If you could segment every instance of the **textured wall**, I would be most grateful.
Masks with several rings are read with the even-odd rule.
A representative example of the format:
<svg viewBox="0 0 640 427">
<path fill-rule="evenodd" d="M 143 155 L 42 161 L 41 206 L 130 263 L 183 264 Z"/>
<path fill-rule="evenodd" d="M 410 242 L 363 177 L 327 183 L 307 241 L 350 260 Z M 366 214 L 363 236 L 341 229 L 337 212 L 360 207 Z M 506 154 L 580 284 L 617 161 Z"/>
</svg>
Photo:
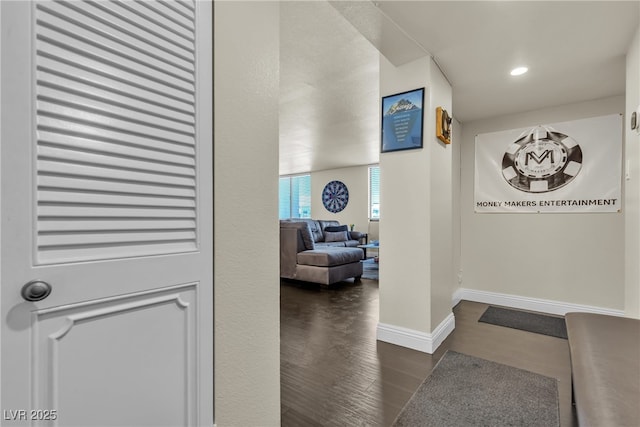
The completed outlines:
<svg viewBox="0 0 640 427">
<path fill-rule="evenodd" d="M 624 128 L 626 139 L 626 160 L 625 165 L 629 174 L 628 178 L 625 182 L 625 209 L 626 213 L 625 232 L 626 273 L 625 310 L 627 316 L 640 318 L 640 261 L 640 210 L 640 132 L 630 130 L 631 113 L 636 110 L 640 115 L 640 28 L 636 34 L 627 54 L 626 89 L 626 114 Z"/>
<path fill-rule="evenodd" d="M 451 295 L 454 284 L 453 203 L 453 147 L 440 142 L 435 136 L 435 110 L 439 105 L 452 113 L 451 87 L 435 64 L 427 57 L 396 67 L 381 57 L 381 96 L 389 95 L 425 86 L 423 149 L 386 153 L 380 155 L 381 179 L 380 260 L 380 323 L 429 334 L 451 313 Z"/>
<path fill-rule="evenodd" d="M 594 101 L 555 107 L 524 113 L 465 123 L 463 127 L 461 162 L 461 239 L 463 288 L 619 310 L 624 309 L 624 213 L 597 214 L 474 214 L 474 164 L 475 138 L 477 134 L 540 124 L 559 122 L 624 112 L 624 96 Z"/>
<path fill-rule="evenodd" d="M 214 189 L 214 230 L 215 358 L 215 416 L 217 426 L 280 426 L 279 357 L 279 282 L 278 177 L 279 5 L 273 2 L 215 2 L 214 45 L 215 82 Z"/>
<path fill-rule="evenodd" d="M 379 272 L 380 294 L 380 322 L 429 334 L 432 329 L 430 311 L 430 237 L 430 214 L 429 207 L 430 187 L 429 152 L 431 148 L 430 139 L 425 137 L 422 149 L 382 153 L 380 157 L 381 197 L 381 215 L 379 224 L 380 244 L 380 268 Z M 430 75 L 429 58 L 425 57 L 399 67 L 394 66 L 381 55 L 380 76 L 380 95 L 385 96 L 418 88 L 425 87 L 425 111 L 429 110 L 430 89 Z"/>
<path fill-rule="evenodd" d="M 440 324 L 451 312 L 451 301 L 452 287 L 454 283 L 453 264 L 454 260 L 453 225 L 454 216 L 453 209 L 453 197 L 455 192 L 453 186 L 453 144 L 443 144 L 436 136 L 436 118 L 435 111 L 436 107 L 441 107 L 448 111 L 450 115 L 456 113 L 452 109 L 452 89 L 434 62 L 430 60 L 431 74 L 430 106 L 425 127 L 426 143 L 431 145 L 429 160 L 430 161 L 431 187 L 429 205 L 431 216 L 430 230 L 431 260 L 431 320 L 432 330 Z"/>
</svg>

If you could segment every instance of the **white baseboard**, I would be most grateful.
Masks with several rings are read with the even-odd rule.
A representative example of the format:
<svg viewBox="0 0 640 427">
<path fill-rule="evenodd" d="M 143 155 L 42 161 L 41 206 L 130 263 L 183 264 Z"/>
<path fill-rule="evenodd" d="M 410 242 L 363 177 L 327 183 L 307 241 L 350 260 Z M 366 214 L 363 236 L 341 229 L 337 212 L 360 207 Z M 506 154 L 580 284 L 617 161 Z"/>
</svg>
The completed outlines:
<svg viewBox="0 0 640 427">
<path fill-rule="evenodd" d="M 503 306 L 520 309 L 558 315 L 564 315 L 569 312 L 583 312 L 619 316 L 624 316 L 624 311 L 585 305 L 580 305 L 571 303 L 527 297 L 461 288 L 454 292 L 452 299 L 453 306 L 457 305 L 461 300 L 465 300 Z"/>
<path fill-rule="evenodd" d="M 377 340 L 409 348 L 423 352 L 433 354 L 443 341 L 455 328 L 455 317 L 451 312 L 434 330 L 431 334 L 402 327 L 382 323 L 378 323 L 377 330 Z"/>
</svg>

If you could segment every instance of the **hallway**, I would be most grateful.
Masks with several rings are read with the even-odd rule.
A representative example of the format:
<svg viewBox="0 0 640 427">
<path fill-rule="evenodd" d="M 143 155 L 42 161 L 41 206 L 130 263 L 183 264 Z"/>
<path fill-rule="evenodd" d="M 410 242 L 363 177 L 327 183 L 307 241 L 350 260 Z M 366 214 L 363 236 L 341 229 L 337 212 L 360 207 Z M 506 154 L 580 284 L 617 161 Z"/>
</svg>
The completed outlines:
<svg viewBox="0 0 640 427">
<path fill-rule="evenodd" d="M 378 281 L 363 279 L 361 283 L 345 282 L 328 289 L 317 286 L 281 281 L 281 390 L 282 426 L 335 426 L 356 425 L 389 426 L 447 349 L 453 350 L 527 370 L 558 379 L 561 425 L 571 427 L 577 425 L 572 414 L 570 364 L 567 340 L 476 322 L 488 305 L 463 301 L 455 307 L 456 329 L 432 355 L 377 341 L 375 337 L 378 318 Z"/>
</svg>

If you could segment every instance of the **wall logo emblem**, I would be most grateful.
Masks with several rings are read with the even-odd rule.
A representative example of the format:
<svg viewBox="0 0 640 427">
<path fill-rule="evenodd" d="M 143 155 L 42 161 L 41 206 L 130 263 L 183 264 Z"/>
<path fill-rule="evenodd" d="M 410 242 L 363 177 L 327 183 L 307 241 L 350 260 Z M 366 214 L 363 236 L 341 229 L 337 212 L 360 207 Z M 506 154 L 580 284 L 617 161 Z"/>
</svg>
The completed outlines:
<svg viewBox="0 0 640 427">
<path fill-rule="evenodd" d="M 553 191 L 570 183 L 580 172 L 582 165 L 582 151 L 578 143 L 571 137 L 543 126 L 537 126 L 526 133 L 508 147 L 502 159 L 502 174 L 505 180 L 513 187 L 521 191 L 532 193 L 543 193 Z"/>
</svg>

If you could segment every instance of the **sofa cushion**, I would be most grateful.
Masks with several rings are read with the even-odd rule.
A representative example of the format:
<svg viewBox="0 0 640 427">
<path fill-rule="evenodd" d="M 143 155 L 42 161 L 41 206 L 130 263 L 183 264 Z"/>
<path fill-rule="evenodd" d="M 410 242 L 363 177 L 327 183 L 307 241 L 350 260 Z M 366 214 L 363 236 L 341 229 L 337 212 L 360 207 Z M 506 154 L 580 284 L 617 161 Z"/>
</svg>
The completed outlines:
<svg viewBox="0 0 640 427">
<path fill-rule="evenodd" d="M 348 240 L 348 232 L 346 231 L 338 231 L 334 232 L 328 231 L 325 230 L 325 242 L 343 242 Z"/>
<path fill-rule="evenodd" d="M 304 245 L 307 250 L 313 250 L 315 247 L 314 241 L 308 222 L 290 221 L 281 221 L 279 225 L 283 228 L 297 228 L 301 235 Z"/>
<path fill-rule="evenodd" d="M 316 242 L 324 241 L 324 237 L 322 229 L 319 222 L 315 220 L 311 219 L 299 219 L 302 221 L 306 222 L 309 226 L 312 235 L 315 243 Z"/>
<path fill-rule="evenodd" d="M 328 227 L 331 226 L 340 226 L 340 225 L 339 221 L 335 220 L 318 220 L 319 225 L 323 231 Z"/>
<path fill-rule="evenodd" d="M 327 232 L 333 232 L 348 231 L 348 226 L 346 225 L 340 225 L 338 226 L 328 226 L 324 228 L 324 231 Z"/>
<path fill-rule="evenodd" d="M 324 247 L 313 250 L 304 251 L 297 254 L 297 264 L 328 267 L 347 264 L 360 261 L 363 257 L 363 251 L 358 248 L 345 248 Z"/>
<path fill-rule="evenodd" d="M 308 226 L 312 237 L 314 242 L 319 242 L 324 241 L 324 237 L 320 222 L 309 218 L 293 218 L 289 220 L 293 223 L 306 223 Z"/>
<path fill-rule="evenodd" d="M 348 234 L 346 240 L 350 240 L 353 239 L 347 225 L 340 225 L 338 226 L 328 226 L 324 228 L 325 238 L 325 242 L 326 240 L 326 233 L 329 232 L 339 232 L 344 231 Z"/>
<path fill-rule="evenodd" d="M 345 247 L 349 241 L 341 241 L 339 242 L 319 242 L 315 244 L 316 249 L 317 248 L 322 247 Z"/>
</svg>

